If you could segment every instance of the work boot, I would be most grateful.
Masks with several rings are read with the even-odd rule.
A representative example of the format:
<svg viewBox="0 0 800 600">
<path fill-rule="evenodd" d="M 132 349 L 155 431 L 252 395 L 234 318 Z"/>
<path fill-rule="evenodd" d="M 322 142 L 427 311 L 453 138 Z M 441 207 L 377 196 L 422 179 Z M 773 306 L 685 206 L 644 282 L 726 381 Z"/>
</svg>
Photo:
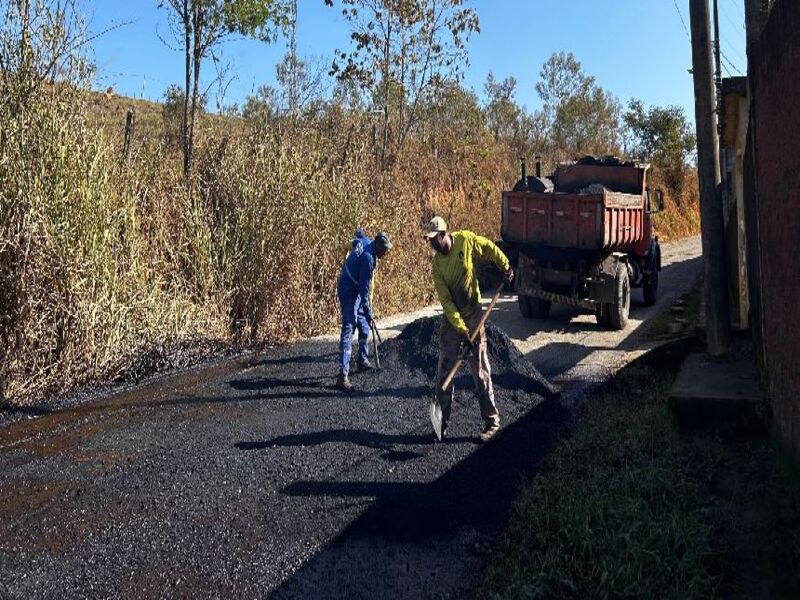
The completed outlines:
<svg viewBox="0 0 800 600">
<path fill-rule="evenodd" d="M 375 366 L 367 359 L 358 361 L 358 372 L 370 371 L 374 370 Z"/>
<path fill-rule="evenodd" d="M 500 427 L 498 423 L 487 423 L 484 427 L 482 431 L 479 436 L 481 442 L 486 443 L 491 441 L 495 438 L 499 431 Z"/>
<path fill-rule="evenodd" d="M 353 387 L 347 375 L 343 373 L 340 373 L 337 379 L 335 388 L 346 393 L 349 393 L 353 391 Z"/>
</svg>

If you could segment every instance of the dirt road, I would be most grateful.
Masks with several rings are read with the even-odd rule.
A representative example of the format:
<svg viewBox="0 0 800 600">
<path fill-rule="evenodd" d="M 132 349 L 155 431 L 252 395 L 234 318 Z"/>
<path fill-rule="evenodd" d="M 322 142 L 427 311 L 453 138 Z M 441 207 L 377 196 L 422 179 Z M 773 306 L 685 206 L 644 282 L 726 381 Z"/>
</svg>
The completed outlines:
<svg viewBox="0 0 800 600">
<path fill-rule="evenodd" d="M 618 333 L 600 332 L 591 317 L 559 309 L 544 323 L 522 320 L 512 299 L 505 298 L 493 320 L 542 371 L 565 388 L 564 401 L 552 396 L 546 385 L 512 370 L 513 361 L 495 371 L 495 383 L 505 431 L 495 444 L 480 446 L 473 440 L 479 426 L 476 402 L 462 393 L 454 410 L 449 444 L 432 444 L 426 410 L 430 389 L 430 363 L 411 368 L 398 361 L 399 339 L 387 344 L 387 365 L 380 375 L 355 375 L 361 392 L 348 398 L 332 389 L 336 349 L 328 338 L 282 347 L 259 356 L 173 376 L 111 398 L 0 427 L 0 598 L 154 597 L 418 597 L 438 593 L 460 594 L 479 572 L 489 543 L 503 523 L 521 477 L 532 474 L 570 415 L 569 399 L 637 354 L 643 324 L 658 310 L 634 304 L 630 328 Z M 665 246 L 661 306 L 690 287 L 699 272 L 699 240 L 691 240 Z M 383 322 L 387 338 L 397 333 L 408 316 Z M 463 375 L 457 384 L 463 389 L 469 380 Z"/>
</svg>

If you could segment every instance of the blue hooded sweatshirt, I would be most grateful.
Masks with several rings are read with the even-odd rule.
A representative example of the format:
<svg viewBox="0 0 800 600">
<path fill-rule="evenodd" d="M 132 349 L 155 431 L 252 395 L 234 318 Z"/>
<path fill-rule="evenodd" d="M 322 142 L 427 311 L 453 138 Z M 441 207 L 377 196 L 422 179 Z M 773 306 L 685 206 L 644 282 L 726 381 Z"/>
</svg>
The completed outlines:
<svg viewBox="0 0 800 600">
<path fill-rule="evenodd" d="M 338 289 L 340 297 L 354 300 L 360 296 L 360 304 L 368 320 L 373 317 L 370 299 L 370 291 L 376 260 L 374 241 L 367 236 L 362 229 L 358 229 L 352 243 L 352 249 L 345 262 L 338 283 Z"/>
</svg>

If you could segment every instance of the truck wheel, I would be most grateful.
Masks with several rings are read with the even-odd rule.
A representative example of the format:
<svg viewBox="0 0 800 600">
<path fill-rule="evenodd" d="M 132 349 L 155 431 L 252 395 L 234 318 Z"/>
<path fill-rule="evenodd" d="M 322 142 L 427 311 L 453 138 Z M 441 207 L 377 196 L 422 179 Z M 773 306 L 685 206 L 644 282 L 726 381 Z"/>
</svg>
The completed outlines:
<svg viewBox="0 0 800 600">
<path fill-rule="evenodd" d="M 644 301 L 647 306 L 651 306 L 655 304 L 657 300 L 658 284 L 658 272 L 656 268 L 650 275 L 644 277 L 643 284 L 643 291 Z"/>
<path fill-rule="evenodd" d="M 610 327 L 610 309 L 611 305 L 604 303 L 598 303 L 596 307 L 595 312 L 596 320 L 599 325 L 603 327 Z"/>
<path fill-rule="evenodd" d="M 523 317 L 529 319 L 533 318 L 542 319 L 548 318 L 551 306 L 551 302 L 550 301 L 534 297 L 520 294 L 518 297 L 518 302 L 520 311 Z"/>
<path fill-rule="evenodd" d="M 518 303 L 520 312 L 524 318 L 528 319 L 533 318 L 531 303 L 532 297 L 526 295 L 518 294 Z"/>
<path fill-rule="evenodd" d="M 540 319 L 547 319 L 551 308 L 551 301 L 539 298 L 531 298 L 530 302 L 532 317 Z"/>
<path fill-rule="evenodd" d="M 621 330 L 625 328 L 628 320 L 630 304 L 630 285 L 628 269 L 624 263 L 620 262 L 617 266 L 615 279 L 616 287 L 616 293 L 615 302 L 608 306 L 610 323 L 611 328 L 617 330 Z"/>
</svg>

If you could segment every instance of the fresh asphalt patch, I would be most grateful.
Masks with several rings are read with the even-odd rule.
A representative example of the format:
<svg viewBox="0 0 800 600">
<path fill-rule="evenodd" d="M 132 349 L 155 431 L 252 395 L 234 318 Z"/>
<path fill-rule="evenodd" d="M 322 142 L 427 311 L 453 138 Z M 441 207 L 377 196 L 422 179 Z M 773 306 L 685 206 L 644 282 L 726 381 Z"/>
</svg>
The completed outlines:
<svg viewBox="0 0 800 600">
<path fill-rule="evenodd" d="M 382 370 L 352 375 L 357 391 L 346 395 L 334 389 L 337 357 L 334 344 L 310 341 L 273 349 L 252 362 L 248 369 L 153 394 L 153 399 L 109 404 L 48 416 L 39 429 L 28 422 L 7 425 L 0 440 L 0 597 L 159 597 L 203 595 L 213 597 L 417 597 L 433 594 L 459 594 L 472 585 L 494 535 L 501 529 L 521 480 L 532 473 L 569 417 L 549 383 L 498 328 L 488 324 L 492 376 L 503 432 L 487 446 L 476 443 L 482 423 L 466 365 L 456 380 L 457 393 L 446 443 L 435 443 L 427 412 L 437 363 L 439 317 L 418 320 L 380 347 Z"/>
</svg>

